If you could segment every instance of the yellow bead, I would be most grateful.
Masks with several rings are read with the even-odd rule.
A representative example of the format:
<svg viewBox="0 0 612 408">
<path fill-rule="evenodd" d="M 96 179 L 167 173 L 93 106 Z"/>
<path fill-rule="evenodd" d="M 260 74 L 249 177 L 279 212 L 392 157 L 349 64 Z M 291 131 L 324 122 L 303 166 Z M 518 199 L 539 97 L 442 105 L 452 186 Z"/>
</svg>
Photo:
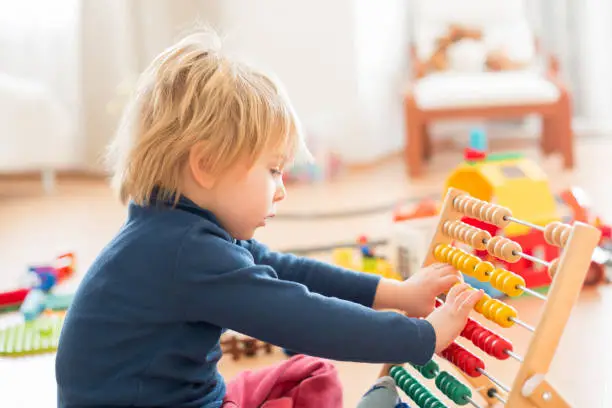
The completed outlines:
<svg viewBox="0 0 612 408">
<path fill-rule="evenodd" d="M 491 278 L 487 275 L 489 274 L 495 269 L 494 265 L 492 263 L 485 261 L 480 261 L 476 266 L 473 272 L 473 277 L 474 277 L 479 280 L 479 281 L 484 282 L 488 281 Z"/>
<path fill-rule="evenodd" d="M 501 290 L 503 281 L 507 275 L 507 271 L 503 269 L 499 268 L 497 268 L 491 273 L 490 278 L 490 282 L 493 287 L 499 290 Z"/>
<path fill-rule="evenodd" d="M 452 254 L 454 248 L 449 245 L 446 245 L 442 248 L 441 255 L 443 259 L 443 262 L 447 262 L 448 263 L 450 255 L 451 254 Z"/>
<path fill-rule="evenodd" d="M 450 258 L 450 262 L 456 269 L 458 266 L 458 261 L 463 258 L 463 254 L 460 251 L 456 250 L 451 254 Z"/>
<path fill-rule="evenodd" d="M 444 246 L 440 244 L 434 248 L 433 255 L 435 259 L 439 262 L 444 262 L 442 255 L 442 251 L 444 248 Z"/>
<path fill-rule="evenodd" d="M 502 289 L 503 292 L 512 297 L 520 296 L 524 290 L 517 287 L 520 286 L 524 287 L 525 283 L 524 279 L 520 276 L 516 274 L 509 274 L 503 282 Z"/>
<path fill-rule="evenodd" d="M 466 257 L 466 258 L 461 266 L 460 271 L 470 276 L 473 276 L 476 267 L 480 262 L 480 261 L 477 257 L 469 256 L 470 257 Z"/>
<path fill-rule="evenodd" d="M 495 321 L 495 315 L 500 308 L 499 305 L 499 301 L 496 299 L 491 299 L 490 301 L 486 302 L 483 308 L 484 312 L 483 314 L 487 319 Z"/>
<path fill-rule="evenodd" d="M 437 246 L 434 252 L 434 256 L 438 262 L 442 262 L 443 263 L 447 262 L 447 259 L 446 254 L 448 250 L 449 249 L 447 245 L 442 245 L 442 244 Z"/>
<path fill-rule="evenodd" d="M 442 262 L 448 262 L 449 254 L 451 250 L 451 249 L 449 246 L 445 245 L 441 247 L 439 253 L 441 263 Z"/>
<path fill-rule="evenodd" d="M 510 318 L 517 318 L 517 310 L 510 306 L 505 304 L 501 304 L 499 309 L 495 312 L 494 320 L 497 324 L 504 328 L 508 328 L 514 325 L 514 321 L 510 320 Z"/>
<path fill-rule="evenodd" d="M 484 293 L 480 300 L 475 304 L 474 310 L 475 310 L 479 313 L 484 314 L 483 311 L 483 306 L 485 303 L 486 302 L 492 298 L 488 295 L 489 294 Z"/>
</svg>

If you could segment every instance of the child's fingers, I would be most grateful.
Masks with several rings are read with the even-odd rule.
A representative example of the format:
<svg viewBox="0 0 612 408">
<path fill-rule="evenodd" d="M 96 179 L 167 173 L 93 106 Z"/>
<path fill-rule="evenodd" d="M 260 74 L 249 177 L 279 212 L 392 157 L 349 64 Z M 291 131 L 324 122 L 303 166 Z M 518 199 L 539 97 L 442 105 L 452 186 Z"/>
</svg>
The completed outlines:
<svg viewBox="0 0 612 408">
<path fill-rule="evenodd" d="M 457 296 L 454 303 L 457 310 L 461 309 L 463 304 L 467 301 L 474 291 L 467 287 L 467 288 L 457 295 Z"/>
<path fill-rule="evenodd" d="M 440 269 L 447 265 L 448 264 L 440 263 L 433 263 L 426 267 L 426 269 L 430 269 L 435 270 Z"/>
<path fill-rule="evenodd" d="M 450 303 L 454 303 L 459 294 L 463 292 L 469 288 L 469 285 L 468 285 L 464 283 L 460 283 L 451 287 L 447 296 L 447 303 L 452 302 Z"/>
<path fill-rule="evenodd" d="M 462 312 L 466 312 L 466 313 L 472 310 L 476 304 L 482 297 L 484 295 L 484 291 L 482 289 L 478 290 L 473 290 L 468 292 L 472 292 L 464 299 L 460 305 L 460 309 Z"/>
<path fill-rule="evenodd" d="M 461 273 L 451 266 L 441 268 L 436 271 L 441 277 L 454 275 L 455 276 L 459 276 L 462 274 Z"/>
<path fill-rule="evenodd" d="M 454 285 L 458 283 L 462 282 L 459 276 L 455 275 L 447 275 L 449 276 L 442 277 L 440 280 L 440 285 L 442 290 L 445 291 L 452 287 Z"/>
</svg>

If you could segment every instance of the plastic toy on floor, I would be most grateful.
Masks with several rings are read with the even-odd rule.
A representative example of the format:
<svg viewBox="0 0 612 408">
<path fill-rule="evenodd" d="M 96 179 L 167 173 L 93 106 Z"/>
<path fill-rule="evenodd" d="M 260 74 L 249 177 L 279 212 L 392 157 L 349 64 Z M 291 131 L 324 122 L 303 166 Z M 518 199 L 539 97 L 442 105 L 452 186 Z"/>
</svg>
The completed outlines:
<svg viewBox="0 0 612 408">
<path fill-rule="evenodd" d="M 38 317 L 36 321 L 17 323 L 0 330 L 0 356 L 5 357 L 19 357 L 54 352 L 57 350 L 61 328 L 63 324 L 65 313 L 61 312 L 55 312 Z"/>
<path fill-rule="evenodd" d="M 270 344 L 256 339 L 230 330 L 224 333 L 221 339 L 222 353 L 231 355 L 231 356 L 234 361 L 238 360 L 242 357 L 252 357 L 256 355 L 258 350 L 263 350 L 267 354 L 272 353 L 272 345 Z"/>
<path fill-rule="evenodd" d="M 570 208 L 572 213 L 571 220 L 583 222 L 594 226 L 600 230 L 602 235 L 600 240 L 599 247 L 594 255 L 593 260 L 585 281 L 585 285 L 595 285 L 603 283 L 610 283 L 610 278 L 606 272 L 608 264 L 612 263 L 612 227 L 608 224 L 604 223 L 603 220 L 592 212 L 591 203 L 585 191 L 577 187 L 574 187 L 563 191 L 560 195 L 561 200 Z"/>
<path fill-rule="evenodd" d="M 26 320 L 31 320 L 37 317 L 42 311 L 46 309 L 47 299 L 50 295 L 57 308 L 58 299 L 54 297 L 52 292 L 55 286 L 67 280 L 74 274 L 75 268 L 75 257 L 74 253 L 66 253 L 58 256 L 52 264 L 44 265 L 30 266 L 27 273 L 24 277 L 21 288 L 1 293 L 0 294 L 0 311 L 8 312 L 9 311 L 20 310 L 23 314 Z M 65 301 L 67 295 L 61 297 Z"/>
<path fill-rule="evenodd" d="M 376 254 L 374 249 L 368 243 L 368 238 L 363 235 L 358 237 L 357 242 L 359 246 L 359 254 L 352 248 L 338 248 L 333 251 L 333 264 L 352 270 L 375 274 L 391 279 L 402 280 L 402 278 L 393 268 L 388 260 L 383 257 Z"/>
</svg>

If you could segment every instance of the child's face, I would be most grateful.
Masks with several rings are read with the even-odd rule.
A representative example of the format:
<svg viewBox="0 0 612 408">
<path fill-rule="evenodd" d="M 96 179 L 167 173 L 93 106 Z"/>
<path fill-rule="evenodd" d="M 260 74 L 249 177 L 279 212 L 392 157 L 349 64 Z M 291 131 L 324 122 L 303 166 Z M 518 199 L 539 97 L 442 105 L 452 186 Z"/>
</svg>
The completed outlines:
<svg viewBox="0 0 612 408">
<path fill-rule="evenodd" d="M 283 155 L 273 150 L 264 153 L 250 170 L 244 166 L 237 165 L 221 176 L 213 189 L 214 197 L 214 207 L 213 211 L 223 225 L 234 238 L 244 240 L 252 238 L 257 228 L 265 226 L 267 220 L 275 215 L 276 211 L 275 204 L 284 198 L 286 193 L 282 178 L 283 166 L 285 161 Z"/>
</svg>

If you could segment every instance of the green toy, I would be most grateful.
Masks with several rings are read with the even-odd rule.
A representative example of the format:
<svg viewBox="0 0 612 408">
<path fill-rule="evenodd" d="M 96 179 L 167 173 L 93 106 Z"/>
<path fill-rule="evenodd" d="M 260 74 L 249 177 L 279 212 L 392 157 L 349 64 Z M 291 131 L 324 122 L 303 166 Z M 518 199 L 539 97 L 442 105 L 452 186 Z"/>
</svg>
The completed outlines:
<svg viewBox="0 0 612 408">
<path fill-rule="evenodd" d="M 58 314 L 44 315 L 31 322 L 16 324 L 0 330 L 0 356 L 5 357 L 17 357 L 47 353 L 53 352 L 57 350 L 60 334 L 64 319 L 64 313 Z"/>
</svg>

